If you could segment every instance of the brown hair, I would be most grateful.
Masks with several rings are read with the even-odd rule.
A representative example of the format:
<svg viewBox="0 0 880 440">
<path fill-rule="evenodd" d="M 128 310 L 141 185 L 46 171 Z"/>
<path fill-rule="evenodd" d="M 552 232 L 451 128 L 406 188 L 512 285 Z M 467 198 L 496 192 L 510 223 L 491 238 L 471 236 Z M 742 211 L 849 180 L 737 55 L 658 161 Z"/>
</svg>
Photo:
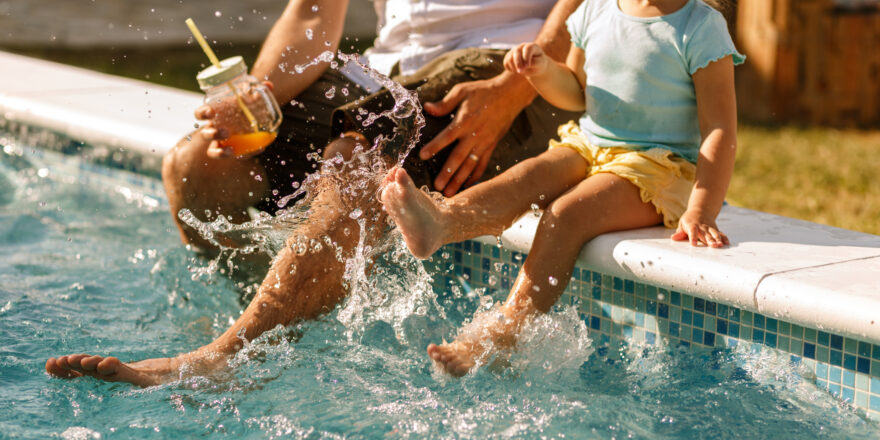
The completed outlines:
<svg viewBox="0 0 880 440">
<path fill-rule="evenodd" d="M 707 4 L 722 13 L 722 14 L 729 22 L 731 19 L 735 2 L 730 0 L 702 0 Z"/>
</svg>

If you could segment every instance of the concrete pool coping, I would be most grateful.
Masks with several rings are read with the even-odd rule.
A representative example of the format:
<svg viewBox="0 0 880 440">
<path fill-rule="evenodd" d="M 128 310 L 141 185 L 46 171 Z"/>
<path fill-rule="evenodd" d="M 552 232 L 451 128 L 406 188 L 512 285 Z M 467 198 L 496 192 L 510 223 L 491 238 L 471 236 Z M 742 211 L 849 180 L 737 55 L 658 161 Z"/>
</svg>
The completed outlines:
<svg viewBox="0 0 880 440">
<path fill-rule="evenodd" d="M 719 225 L 731 238 L 732 246 L 722 249 L 695 248 L 669 239 L 670 231 L 660 227 L 607 234 L 595 239 L 582 250 L 578 265 L 614 275 L 684 292 L 813 328 L 880 343 L 880 237 L 726 205 L 718 220 Z M 87 143 L 104 147 L 135 150 L 154 158 L 160 157 L 184 134 L 193 129 L 192 111 L 201 101 L 201 95 L 140 81 L 116 77 L 67 66 L 0 52 L 0 114 L 4 119 L 25 125 L 44 127 Z M 538 218 L 532 214 L 527 214 L 501 236 L 505 246 L 520 252 L 527 252 Z M 481 237 L 480 241 L 494 246 L 498 240 L 493 237 Z"/>
</svg>

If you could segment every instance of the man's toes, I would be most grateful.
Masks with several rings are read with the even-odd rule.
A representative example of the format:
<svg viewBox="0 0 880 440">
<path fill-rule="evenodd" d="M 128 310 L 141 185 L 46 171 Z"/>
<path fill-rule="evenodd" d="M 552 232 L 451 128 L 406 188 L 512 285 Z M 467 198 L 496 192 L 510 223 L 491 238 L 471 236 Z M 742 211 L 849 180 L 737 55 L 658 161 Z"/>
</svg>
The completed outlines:
<svg viewBox="0 0 880 440">
<path fill-rule="evenodd" d="M 54 358 L 51 358 L 47 360 L 45 367 L 46 371 L 51 375 L 62 378 L 72 378 L 81 376 L 81 374 L 75 371 L 65 368 L 61 367 L 58 363 L 58 359 Z"/>
<path fill-rule="evenodd" d="M 97 364 L 96 369 L 97 372 L 102 375 L 109 375 L 117 373 L 117 369 L 121 363 L 116 357 L 111 356 L 103 359 L 102 361 Z"/>
<path fill-rule="evenodd" d="M 67 356 L 67 361 L 69 368 L 78 370 L 82 369 L 81 363 L 83 359 L 89 357 L 89 355 L 83 354 L 76 354 Z"/>
<path fill-rule="evenodd" d="M 70 364 L 69 366 L 68 356 L 65 355 L 60 357 L 56 359 L 52 358 L 55 360 L 55 364 L 59 369 L 70 370 Z"/>
<path fill-rule="evenodd" d="M 83 358 L 80 364 L 83 370 L 94 371 L 99 363 L 103 360 L 103 356 L 90 356 Z"/>
</svg>

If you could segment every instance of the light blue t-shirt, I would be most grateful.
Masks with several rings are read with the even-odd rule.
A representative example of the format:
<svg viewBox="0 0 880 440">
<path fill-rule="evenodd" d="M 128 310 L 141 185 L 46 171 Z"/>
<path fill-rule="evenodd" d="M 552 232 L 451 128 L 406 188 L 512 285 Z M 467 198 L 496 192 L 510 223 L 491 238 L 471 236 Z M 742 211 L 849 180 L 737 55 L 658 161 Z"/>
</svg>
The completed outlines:
<svg viewBox="0 0 880 440">
<path fill-rule="evenodd" d="M 700 0 L 689 0 L 685 6 L 671 14 L 659 17 L 634 17 L 621 11 L 616 0 L 585 0 L 566 22 L 574 44 L 585 51 L 586 111 L 579 121 L 580 127 L 592 144 L 603 147 L 625 146 L 641 150 L 658 147 L 667 149 L 696 164 L 701 139 L 692 74 L 712 62 L 731 54 L 736 65 L 746 58 L 737 51 L 731 39 L 723 15 Z"/>
</svg>

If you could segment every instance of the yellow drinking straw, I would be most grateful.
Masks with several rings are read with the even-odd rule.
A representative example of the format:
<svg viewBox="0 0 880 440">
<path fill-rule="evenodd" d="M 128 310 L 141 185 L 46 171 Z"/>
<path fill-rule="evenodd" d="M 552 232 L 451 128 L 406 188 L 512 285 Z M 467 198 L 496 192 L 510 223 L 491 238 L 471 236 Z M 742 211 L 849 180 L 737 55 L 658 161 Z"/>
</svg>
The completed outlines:
<svg viewBox="0 0 880 440">
<path fill-rule="evenodd" d="M 191 18 L 187 18 L 185 21 L 191 32 L 211 62 L 217 69 L 222 68 L 219 60 L 206 41 Z M 243 101 L 236 88 L 231 83 L 226 83 L 235 96 L 238 104 L 241 110 L 247 118 L 252 128 L 255 132 L 258 131 L 257 123 L 255 118 Z"/>
</svg>

